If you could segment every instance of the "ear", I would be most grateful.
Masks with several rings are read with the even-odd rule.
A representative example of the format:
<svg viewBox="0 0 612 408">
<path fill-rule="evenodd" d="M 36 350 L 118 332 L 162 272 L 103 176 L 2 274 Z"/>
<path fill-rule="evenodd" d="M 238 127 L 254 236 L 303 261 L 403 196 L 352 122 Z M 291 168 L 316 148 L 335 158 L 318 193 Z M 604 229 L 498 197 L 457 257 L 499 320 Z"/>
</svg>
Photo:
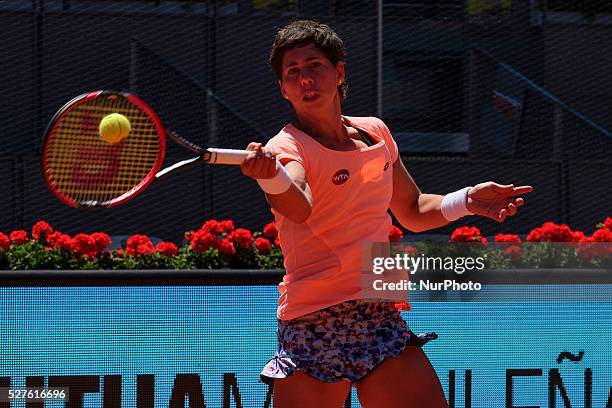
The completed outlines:
<svg viewBox="0 0 612 408">
<path fill-rule="evenodd" d="M 345 63 L 341 61 L 339 61 L 336 66 L 337 80 L 337 85 L 339 85 L 345 82 Z"/>
<path fill-rule="evenodd" d="M 281 92 L 281 94 L 284 99 L 288 99 L 288 97 L 283 87 L 282 81 L 280 80 L 278 80 L 278 84 Z"/>
</svg>

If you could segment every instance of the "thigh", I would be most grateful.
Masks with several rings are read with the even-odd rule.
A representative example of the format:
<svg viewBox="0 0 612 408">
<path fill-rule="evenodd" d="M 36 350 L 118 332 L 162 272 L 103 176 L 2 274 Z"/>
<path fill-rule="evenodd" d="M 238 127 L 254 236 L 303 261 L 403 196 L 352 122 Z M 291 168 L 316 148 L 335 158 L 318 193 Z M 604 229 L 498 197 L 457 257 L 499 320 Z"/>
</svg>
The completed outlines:
<svg viewBox="0 0 612 408">
<path fill-rule="evenodd" d="M 407 346 L 400 356 L 393 358 L 388 358 L 365 377 L 356 383 L 359 400 L 363 408 L 393 407 L 422 408 L 448 408 L 447 402 L 439 380 L 429 360 L 420 347 L 412 346 Z"/>
<path fill-rule="evenodd" d="M 274 408 L 341 408 L 349 393 L 351 386 L 350 382 L 345 380 L 334 383 L 329 383 L 318 380 L 300 371 L 296 371 L 293 375 L 280 379 L 274 380 Z"/>
</svg>

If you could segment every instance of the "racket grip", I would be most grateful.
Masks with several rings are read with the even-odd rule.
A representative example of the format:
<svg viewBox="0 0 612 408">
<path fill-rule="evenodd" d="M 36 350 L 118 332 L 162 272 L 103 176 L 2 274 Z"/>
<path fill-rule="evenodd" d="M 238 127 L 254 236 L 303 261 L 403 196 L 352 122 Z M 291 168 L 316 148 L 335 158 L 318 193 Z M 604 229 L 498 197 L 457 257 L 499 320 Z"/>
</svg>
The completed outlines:
<svg viewBox="0 0 612 408">
<path fill-rule="evenodd" d="M 206 161 L 211 164 L 221 164 L 240 165 L 245 160 L 249 153 L 248 151 L 244 150 L 227 149 L 213 148 L 208 148 L 207 151 L 211 153 L 210 159 Z"/>
</svg>

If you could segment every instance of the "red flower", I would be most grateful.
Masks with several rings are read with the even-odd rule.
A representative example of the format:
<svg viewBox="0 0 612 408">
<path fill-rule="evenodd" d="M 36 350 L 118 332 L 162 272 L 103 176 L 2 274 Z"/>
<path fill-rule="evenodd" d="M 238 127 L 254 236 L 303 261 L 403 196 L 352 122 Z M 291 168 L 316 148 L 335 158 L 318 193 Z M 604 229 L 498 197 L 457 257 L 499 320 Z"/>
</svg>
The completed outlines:
<svg viewBox="0 0 612 408">
<path fill-rule="evenodd" d="M 9 237 L 4 234 L 5 233 L 0 232 L 0 249 L 4 250 L 8 250 L 10 247 L 10 242 Z"/>
<path fill-rule="evenodd" d="M 144 255 L 155 252 L 155 249 L 151 242 L 151 245 L 147 244 L 143 244 L 138 246 L 137 249 L 137 253 L 140 255 Z"/>
<path fill-rule="evenodd" d="M 577 252 L 580 258 L 587 261 L 593 258 L 599 258 L 603 260 L 607 259 L 612 253 L 612 246 L 606 244 L 602 244 L 599 242 L 606 242 L 604 241 L 595 241 L 595 237 L 584 237 L 580 242 L 577 247 L 578 251 Z M 605 227 L 597 231 L 606 230 Z M 602 238 L 598 236 L 599 240 Z"/>
<path fill-rule="evenodd" d="M 595 231 L 592 236 L 593 241 L 596 242 L 612 242 L 612 230 L 605 227 Z"/>
<path fill-rule="evenodd" d="M 83 233 L 79 233 L 72 239 L 71 244 L 71 250 L 76 253 L 80 254 L 87 257 L 95 257 L 98 251 L 95 241 L 92 236 Z"/>
<path fill-rule="evenodd" d="M 483 237 L 480 231 L 477 227 L 463 226 L 465 227 L 459 227 L 454 230 L 449 241 L 454 243 L 461 242 L 478 242 L 486 245 L 489 241 L 484 237 Z"/>
<path fill-rule="evenodd" d="M 403 231 L 399 228 L 393 225 L 392 224 L 388 235 L 389 242 L 396 242 L 400 241 L 403 237 Z"/>
<path fill-rule="evenodd" d="M 46 239 L 48 243 L 54 245 L 57 239 L 58 239 L 61 237 L 62 233 L 58 231 L 54 231 L 54 232 L 47 235 Z"/>
<path fill-rule="evenodd" d="M 126 253 L 131 256 L 135 256 L 144 255 L 155 251 L 154 247 L 148 236 L 140 234 L 135 234 L 130 237 L 127 241 L 126 246 Z"/>
<path fill-rule="evenodd" d="M 218 245 L 219 240 L 218 240 L 217 236 L 205 231 L 204 228 L 200 230 L 192 233 L 191 236 L 191 247 L 195 252 L 200 253 L 204 252 L 210 248 L 216 248 Z"/>
<path fill-rule="evenodd" d="M 542 226 L 531 231 L 527 238 L 527 241 L 532 242 L 538 242 L 542 241 L 553 242 L 577 242 L 585 235 L 578 231 L 572 231 L 567 224 L 556 224 L 552 222 L 545 222 Z"/>
<path fill-rule="evenodd" d="M 278 235 L 278 231 L 276 227 L 274 220 L 273 222 L 268 223 L 263 229 L 263 236 L 271 240 L 275 240 Z"/>
<path fill-rule="evenodd" d="M 612 217 L 607 217 L 603 223 L 604 224 L 604 228 L 606 228 L 610 230 L 612 230 Z"/>
<path fill-rule="evenodd" d="M 52 244 L 54 248 L 61 248 L 68 251 L 72 251 L 72 239 L 69 235 L 58 232 L 53 232 L 48 238 L 48 242 Z"/>
<path fill-rule="evenodd" d="M 398 246 L 395 246 L 395 249 L 400 253 L 402 253 L 413 256 L 417 254 L 417 249 L 414 247 L 410 245 L 402 245 Z"/>
<path fill-rule="evenodd" d="M 529 233 L 526 239 L 529 242 L 538 242 L 542 241 L 543 233 L 543 229 L 541 228 L 535 228 Z"/>
<path fill-rule="evenodd" d="M 217 221 L 213 219 L 214 220 L 209 220 L 204 223 L 201 227 L 200 229 L 206 232 L 214 234 L 220 234 L 219 225 Z"/>
<path fill-rule="evenodd" d="M 117 256 L 118 256 L 122 257 L 124 254 L 124 252 L 122 248 L 119 248 L 119 250 L 118 248 L 116 252 Z"/>
<path fill-rule="evenodd" d="M 90 235 L 94 239 L 94 241 L 98 250 L 98 252 L 102 252 L 111 244 L 111 240 L 110 238 L 106 233 L 102 232 L 96 232 Z"/>
<path fill-rule="evenodd" d="M 279 236 L 278 235 L 274 241 L 274 245 L 279 248 L 281 248 L 281 244 Z"/>
<path fill-rule="evenodd" d="M 228 238 L 239 247 L 247 249 L 250 249 L 253 243 L 253 236 L 249 230 L 243 228 L 239 228 L 232 232 Z"/>
<path fill-rule="evenodd" d="M 227 239 L 220 240 L 218 244 L 218 248 L 219 250 L 222 254 L 230 256 L 235 254 L 236 250 L 233 243 L 228 239 L 226 238 Z"/>
<path fill-rule="evenodd" d="M 231 220 L 223 220 L 218 223 L 217 228 L 218 232 L 221 234 L 225 233 L 226 234 L 230 234 L 235 228 L 234 222 Z"/>
<path fill-rule="evenodd" d="M 572 242 L 581 242 L 585 237 L 585 235 L 583 231 L 573 231 L 572 234 Z"/>
<path fill-rule="evenodd" d="M 174 243 L 170 242 L 160 242 L 156 247 L 157 252 L 158 252 L 167 257 L 173 256 L 178 254 L 178 249 L 176 245 Z"/>
<path fill-rule="evenodd" d="M 574 234 L 568 225 L 564 224 L 558 225 L 552 222 L 545 222 L 542 227 L 544 231 L 543 234 L 543 239 L 547 241 L 554 242 L 574 242 Z"/>
<path fill-rule="evenodd" d="M 518 245 L 509 245 L 504 248 L 504 252 L 505 254 L 515 258 L 520 258 L 521 254 L 521 247 Z"/>
<path fill-rule="evenodd" d="M 502 243 L 522 243 L 521 239 L 518 235 L 512 234 L 497 234 L 494 239 L 495 242 Z"/>
<path fill-rule="evenodd" d="M 271 244 L 269 240 L 265 238 L 261 237 L 260 237 L 255 240 L 255 246 L 258 252 L 263 255 L 270 251 L 271 247 Z"/>
<path fill-rule="evenodd" d="M 53 233 L 53 228 L 46 222 L 41 220 L 36 223 L 33 227 L 32 232 L 32 237 L 37 240 L 42 240 L 47 238 L 49 234 Z"/>
<path fill-rule="evenodd" d="M 15 230 L 17 231 L 12 231 L 10 234 L 10 240 L 12 244 L 19 245 L 23 244 L 29 241 L 29 239 L 26 231 L 24 230 Z"/>
</svg>

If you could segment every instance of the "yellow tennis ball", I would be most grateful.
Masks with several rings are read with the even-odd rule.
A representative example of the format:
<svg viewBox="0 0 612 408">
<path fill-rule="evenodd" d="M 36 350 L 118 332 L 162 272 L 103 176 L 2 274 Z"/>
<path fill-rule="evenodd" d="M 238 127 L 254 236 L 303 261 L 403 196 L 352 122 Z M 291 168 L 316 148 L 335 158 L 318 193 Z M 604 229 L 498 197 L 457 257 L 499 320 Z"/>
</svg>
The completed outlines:
<svg viewBox="0 0 612 408">
<path fill-rule="evenodd" d="M 112 144 L 117 143 L 126 138 L 131 130 L 131 126 L 127 117 L 118 113 L 113 113 L 104 117 L 101 121 L 99 127 L 99 134 L 101 138 L 108 143 Z"/>
</svg>

